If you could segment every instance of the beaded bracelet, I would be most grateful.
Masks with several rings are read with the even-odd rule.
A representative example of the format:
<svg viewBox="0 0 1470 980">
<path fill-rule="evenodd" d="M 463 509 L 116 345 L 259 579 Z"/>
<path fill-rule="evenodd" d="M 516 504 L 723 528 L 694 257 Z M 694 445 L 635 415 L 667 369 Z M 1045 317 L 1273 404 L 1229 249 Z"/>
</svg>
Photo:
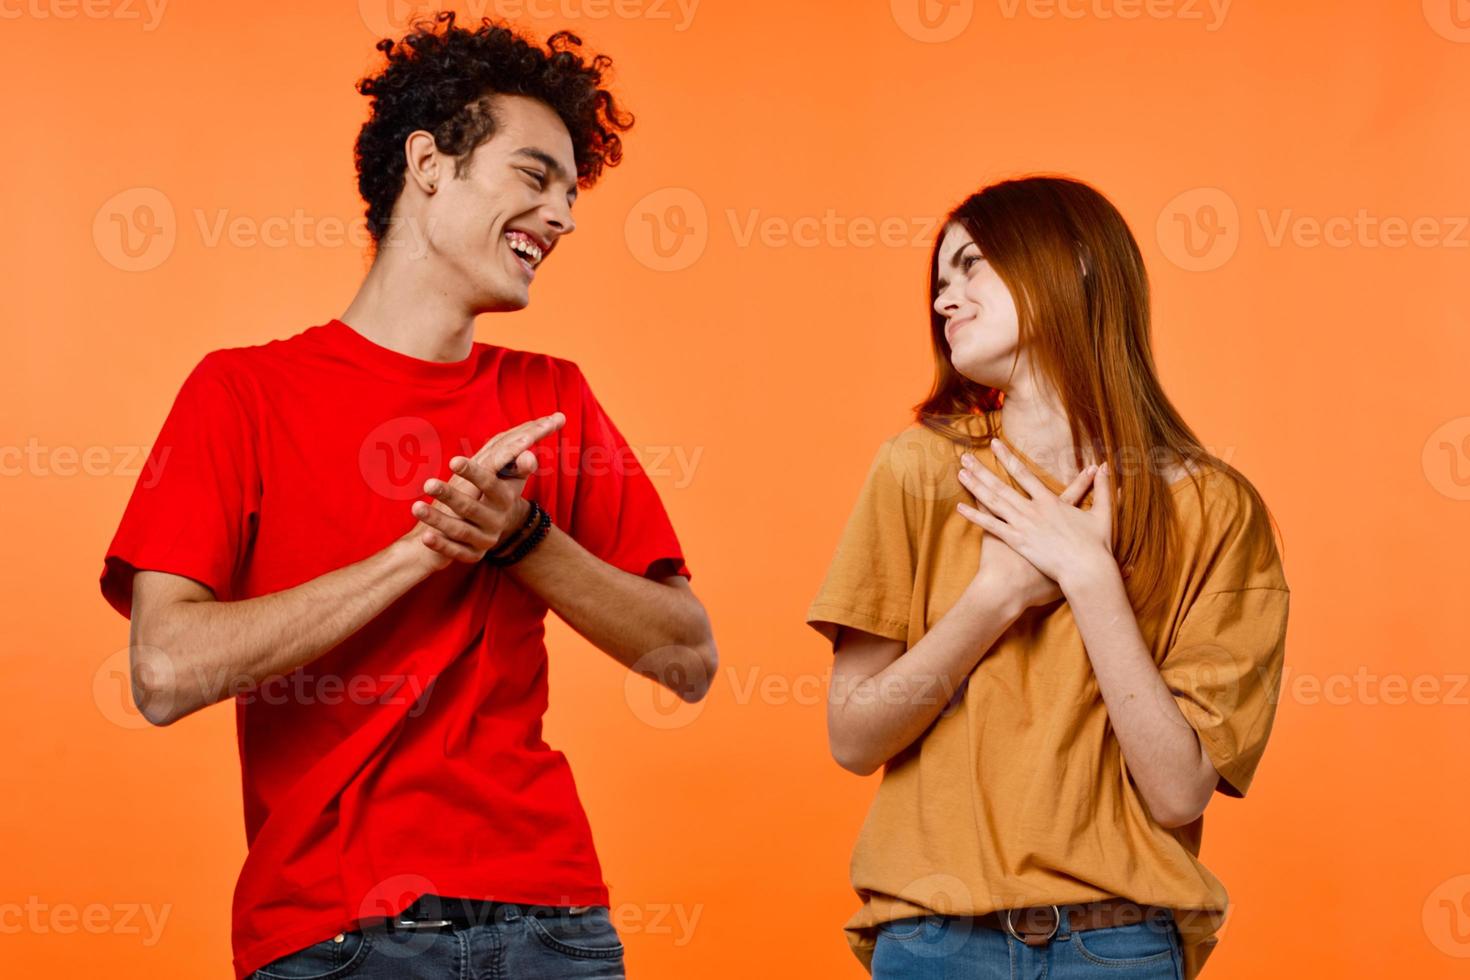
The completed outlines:
<svg viewBox="0 0 1470 980">
<path fill-rule="evenodd" d="M 484 559 L 488 564 L 498 567 L 507 567 L 520 561 L 545 538 L 551 525 L 551 518 L 549 514 L 533 501 L 532 506 L 539 515 L 539 523 L 535 530 L 523 539 L 509 556 L 503 557 L 492 557 L 488 556 Z"/>
<path fill-rule="evenodd" d="M 539 505 L 534 501 L 529 501 L 529 506 L 526 518 L 521 525 L 512 533 L 503 537 L 494 548 L 487 551 L 485 557 L 499 557 L 511 551 L 522 537 L 534 524 L 538 518 Z"/>
</svg>

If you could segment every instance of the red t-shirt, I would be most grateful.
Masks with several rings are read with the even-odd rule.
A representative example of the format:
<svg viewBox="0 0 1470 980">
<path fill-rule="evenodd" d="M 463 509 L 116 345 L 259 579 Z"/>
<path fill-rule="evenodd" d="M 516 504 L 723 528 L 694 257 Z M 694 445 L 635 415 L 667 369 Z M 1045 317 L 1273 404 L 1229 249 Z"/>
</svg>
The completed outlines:
<svg viewBox="0 0 1470 980">
<path fill-rule="evenodd" d="M 456 562 L 420 583 L 346 641 L 286 677 L 235 698 L 248 853 L 233 898 L 233 940 L 236 977 L 370 917 L 394 915 L 423 893 L 556 905 L 608 904 L 608 892 L 568 762 L 542 739 L 541 719 L 548 703 L 545 602 L 501 570 Z M 430 363 L 381 347 L 336 319 L 284 340 L 207 354 L 183 384 L 107 553 L 100 585 L 109 603 L 129 616 L 133 571 L 153 569 L 197 579 L 224 602 L 282 591 L 372 555 L 413 527 L 410 505 L 430 475 L 448 479 L 451 456 L 473 454 L 493 435 L 526 420 L 562 410 L 567 424 L 536 446 L 539 467 L 524 491 L 589 552 L 627 573 L 689 575 L 676 536 L 652 484 L 574 362 L 478 343 L 464 362 Z"/>
</svg>

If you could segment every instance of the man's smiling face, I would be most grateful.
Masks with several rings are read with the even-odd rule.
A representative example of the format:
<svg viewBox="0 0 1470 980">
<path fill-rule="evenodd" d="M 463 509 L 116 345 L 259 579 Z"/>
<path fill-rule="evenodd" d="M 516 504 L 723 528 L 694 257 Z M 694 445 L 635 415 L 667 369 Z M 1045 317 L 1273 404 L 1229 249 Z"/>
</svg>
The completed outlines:
<svg viewBox="0 0 1470 980">
<path fill-rule="evenodd" d="M 465 301 L 476 313 L 523 309 L 529 302 L 530 283 L 561 237 L 576 228 L 570 211 L 577 194 L 577 172 L 571 136 L 557 113 L 542 101 L 524 96 L 494 96 L 493 109 L 496 125 L 494 135 L 475 149 L 456 177 L 453 157 L 441 156 L 436 187 L 421 215 L 423 238 L 433 259 L 443 264 L 449 278 L 445 288 L 466 291 Z"/>
</svg>

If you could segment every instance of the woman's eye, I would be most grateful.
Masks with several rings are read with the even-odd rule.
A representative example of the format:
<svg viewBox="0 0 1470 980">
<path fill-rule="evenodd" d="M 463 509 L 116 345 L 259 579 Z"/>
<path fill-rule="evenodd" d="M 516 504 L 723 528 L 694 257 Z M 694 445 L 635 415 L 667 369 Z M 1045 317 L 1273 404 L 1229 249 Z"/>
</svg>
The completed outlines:
<svg viewBox="0 0 1470 980">
<path fill-rule="evenodd" d="M 538 187 L 543 187 L 547 176 L 542 172 L 533 169 L 525 168 L 520 168 L 522 173 L 526 174 L 532 178 Z"/>
<path fill-rule="evenodd" d="M 973 265 L 981 260 L 979 256 L 971 254 L 966 256 L 962 261 L 962 271 L 969 272 Z"/>
</svg>

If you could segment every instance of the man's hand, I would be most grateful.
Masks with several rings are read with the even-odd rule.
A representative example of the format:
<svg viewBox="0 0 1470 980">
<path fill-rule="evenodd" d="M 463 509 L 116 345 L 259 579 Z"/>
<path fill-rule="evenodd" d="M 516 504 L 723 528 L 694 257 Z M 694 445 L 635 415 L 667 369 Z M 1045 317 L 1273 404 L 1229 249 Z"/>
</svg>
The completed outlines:
<svg viewBox="0 0 1470 980">
<path fill-rule="evenodd" d="M 567 532 L 552 525 L 533 553 L 506 570 L 518 585 L 538 597 L 576 632 L 625 666 L 654 679 L 687 702 L 699 701 L 708 692 L 718 667 L 718 656 L 707 614 L 683 577 L 666 570 L 656 577 L 651 568 L 626 571 L 588 551 Z M 456 476 L 445 487 L 430 487 L 435 504 L 414 513 L 437 534 L 451 539 L 432 553 L 441 560 L 477 561 L 505 535 L 517 541 L 530 507 L 520 496 L 525 477 L 535 471 L 536 457 L 525 448 L 562 425 L 565 419 L 558 413 L 498 437 L 472 458 L 450 461 Z"/>
<path fill-rule="evenodd" d="M 408 535 L 430 551 L 433 569 L 443 569 L 453 560 L 472 564 L 479 561 L 509 533 L 514 533 L 524 520 L 530 505 L 522 496 L 527 478 L 537 470 L 537 459 L 529 447 L 564 426 L 566 416 L 559 412 L 527 422 L 493 436 L 473 457 L 453 457 L 449 465 L 454 474 L 448 481 L 429 479 L 423 489 L 435 499 L 433 505 L 416 500 L 410 509 L 419 522 Z"/>
</svg>

